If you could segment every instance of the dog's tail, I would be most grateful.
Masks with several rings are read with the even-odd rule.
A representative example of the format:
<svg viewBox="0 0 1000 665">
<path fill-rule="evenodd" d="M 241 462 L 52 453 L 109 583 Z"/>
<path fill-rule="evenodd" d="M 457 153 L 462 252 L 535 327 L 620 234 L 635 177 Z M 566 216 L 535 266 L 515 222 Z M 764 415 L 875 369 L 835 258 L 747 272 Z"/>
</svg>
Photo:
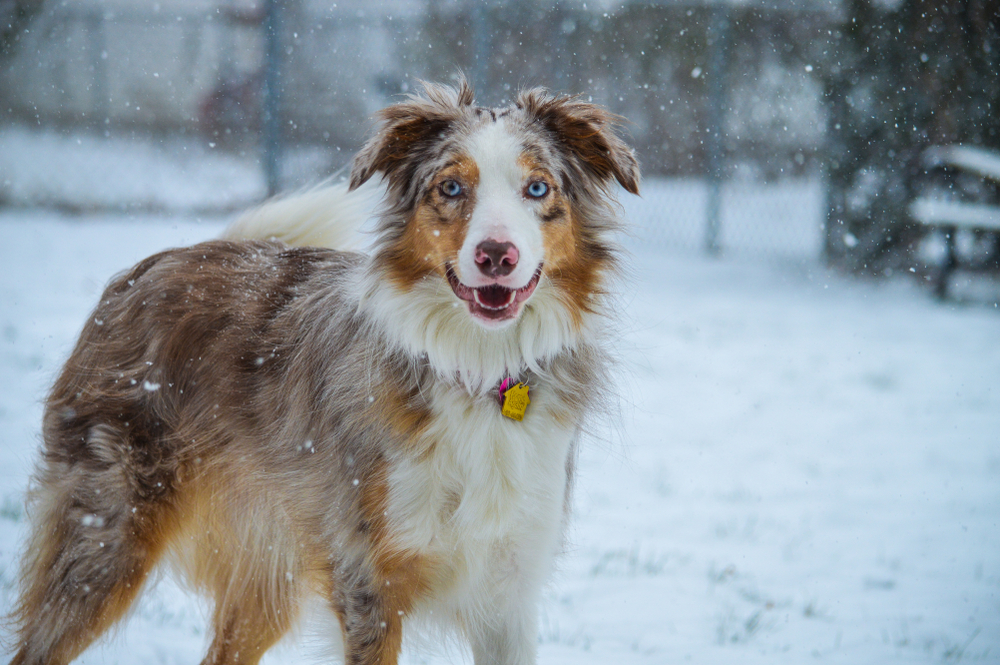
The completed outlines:
<svg viewBox="0 0 1000 665">
<path fill-rule="evenodd" d="M 364 232 L 366 224 L 372 217 L 381 192 L 378 186 L 365 185 L 349 192 L 347 181 L 332 183 L 328 181 L 316 186 L 290 194 L 276 197 L 241 215 L 222 233 L 222 240 L 275 239 L 296 246 L 315 246 L 346 250 L 360 250 L 367 244 Z"/>
</svg>

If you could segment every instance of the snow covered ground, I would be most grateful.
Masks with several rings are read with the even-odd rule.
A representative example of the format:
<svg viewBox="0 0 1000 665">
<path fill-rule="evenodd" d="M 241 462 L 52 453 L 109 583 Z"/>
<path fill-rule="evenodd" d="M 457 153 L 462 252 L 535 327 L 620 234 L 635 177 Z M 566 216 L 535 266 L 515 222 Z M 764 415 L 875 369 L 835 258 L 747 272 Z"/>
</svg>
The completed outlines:
<svg viewBox="0 0 1000 665">
<path fill-rule="evenodd" d="M 908 284 L 858 283 L 796 260 L 751 263 L 744 259 L 713 260 L 650 248 L 653 229 L 638 232 L 620 352 L 624 361 L 621 422 L 583 452 L 569 552 L 544 599 L 540 652 L 541 663 L 851 663 L 999 662 L 1000 648 L 1000 314 L 993 307 L 941 305 Z M 225 222 L 178 216 L 62 216 L 54 212 L 0 211 L 0 462 L 0 611 L 12 602 L 16 554 L 27 527 L 21 501 L 37 446 L 42 399 L 103 285 L 112 274 L 158 249 L 211 238 Z M 86 653 L 80 662 L 136 665 L 198 662 L 205 646 L 205 607 L 167 578 L 153 588 L 120 633 Z M 303 638 L 268 655 L 269 664 L 310 662 L 324 653 L 307 629 Z M 656 209 L 656 184 L 645 200 L 629 208 L 644 223 L 669 223 L 670 210 Z M 431 650 L 407 654 L 410 663 L 450 661 Z"/>
<path fill-rule="evenodd" d="M 183 211 L 196 210 L 226 210 L 244 206 L 267 193 L 262 170 L 252 157 L 240 157 L 198 137 L 99 137 L 88 133 L 29 128 L 15 125 L 0 128 L 0 200 L 11 205 L 56 207 L 73 211 L 126 210 Z"/>
<path fill-rule="evenodd" d="M 266 196 L 267 189 L 258 151 L 252 147 L 245 150 L 226 149 L 198 134 L 180 135 L 115 134 L 104 137 L 86 132 L 10 125 L 0 127 L 0 203 L 18 207 L 42 206 L 80 213 L 94 213 L 102 211 L 129 212 L 190 213 L 220 214 L 242 209 Z M 301 186 L 332 170 L 331 151 L 309 146 L 288 146 L 282 156 L 282 178 L 287 187 Z"/>
</svg>

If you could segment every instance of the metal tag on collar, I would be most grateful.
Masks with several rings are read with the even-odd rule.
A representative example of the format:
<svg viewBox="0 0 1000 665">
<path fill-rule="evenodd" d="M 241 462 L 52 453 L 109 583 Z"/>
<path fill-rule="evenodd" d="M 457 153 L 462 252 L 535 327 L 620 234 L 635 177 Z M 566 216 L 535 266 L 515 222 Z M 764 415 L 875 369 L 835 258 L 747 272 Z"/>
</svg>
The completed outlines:
<svg viewBox="0 0 1000 665">
<path fill-rule="evenodd" d="M 528 394 L 530 389 L 528 385 L 521 383 L 511 386 L 514 380 L 508 378 L 503 381 L 500 387 L 501 401 L 501 411 L 504 416 L 518 421 L 522 421 L 530 401 Z"/>
</svg>

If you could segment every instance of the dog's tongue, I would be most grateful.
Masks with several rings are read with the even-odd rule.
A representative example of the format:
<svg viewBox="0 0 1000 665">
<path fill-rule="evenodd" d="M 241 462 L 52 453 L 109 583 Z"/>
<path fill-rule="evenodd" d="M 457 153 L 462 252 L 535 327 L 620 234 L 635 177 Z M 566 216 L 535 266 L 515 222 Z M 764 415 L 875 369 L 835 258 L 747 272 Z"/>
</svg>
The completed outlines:
<svg viewBox="0 0 1000 665">
<path fill-rule="evenodd" d="M 480 305 L 491 308 L 497 309 L 505 307 L 511 303 L 512 289 L 497 285 L 492 285 L 475 289 L 476 299 Z"/>
</svg>

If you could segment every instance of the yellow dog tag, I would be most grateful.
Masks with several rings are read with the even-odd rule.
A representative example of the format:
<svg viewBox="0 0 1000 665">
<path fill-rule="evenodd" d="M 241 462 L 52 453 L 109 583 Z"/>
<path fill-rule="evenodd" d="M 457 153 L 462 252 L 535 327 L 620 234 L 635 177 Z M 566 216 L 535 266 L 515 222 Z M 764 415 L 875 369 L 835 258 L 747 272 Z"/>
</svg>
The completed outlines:
<svg viewBox="0 0 1000 665">
<path fill-rule="evenodd" d="M 529 386 L 519 383 L 504 392 L 504 401 L 502 409 L 502 414 L 507 417 L 518 421 L 522 421 L 526 410 L 530 400 L 528 396 Z"/>
</svg>

